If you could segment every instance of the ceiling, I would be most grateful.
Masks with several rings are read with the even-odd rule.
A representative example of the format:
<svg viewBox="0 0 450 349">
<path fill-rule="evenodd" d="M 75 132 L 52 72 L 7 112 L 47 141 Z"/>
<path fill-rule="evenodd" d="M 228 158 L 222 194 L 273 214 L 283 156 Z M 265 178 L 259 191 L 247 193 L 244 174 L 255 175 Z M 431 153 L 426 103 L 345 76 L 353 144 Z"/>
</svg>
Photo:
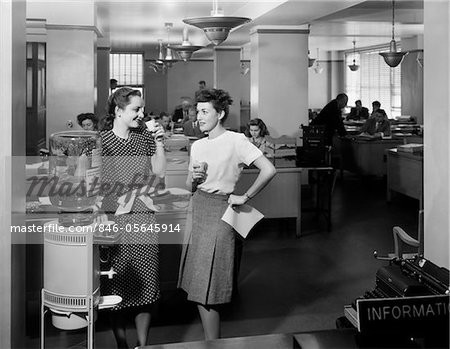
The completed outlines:
<svg viewBox="0 0 450 349">
<path fill-rule="evenodd" d="M 238 16 L 252 18 L 251 22 L 232 31 L 227 40 L 220 45 L 248 47 L 250 30 L 257 25 L 302 25 L 306 28 L 310 25 L 309 45 L 312 56 L 316 56 L 316 49 L 331 51 L 350 50 L 353 46 L 352 41 L 356 40 L 356 47 L 365 47 L 389 43 L 391 39 L 392 25 L 392 2 L 388 0 L 366 1 L 340 0 L 259 0 L 233 0 L 217 2 L 226 16 Z M 113 51 L 145 51 L 157 53 L 158 39 L 175 44 L 181 43 L 184 24 L 182 18 L 209 16 L 212 8 L 212 1 L 208 0 L 144 0 L 110 0 L 108 1 L 97 1 L 97 19 L 99 28 Z M 423 0 L 396 0 L 395 5 L 395 34 L 396 40 L 416 35 L 423 34 Z M 201 29 L 189 26 L 189 40 L 194 45 L 208 46 L 194 54 L 193 58 L 211 58 L 212 48 Z M 165 27 L 166 22 L 173 23 L 173 28 L 168 31 Z"/>
</svg>

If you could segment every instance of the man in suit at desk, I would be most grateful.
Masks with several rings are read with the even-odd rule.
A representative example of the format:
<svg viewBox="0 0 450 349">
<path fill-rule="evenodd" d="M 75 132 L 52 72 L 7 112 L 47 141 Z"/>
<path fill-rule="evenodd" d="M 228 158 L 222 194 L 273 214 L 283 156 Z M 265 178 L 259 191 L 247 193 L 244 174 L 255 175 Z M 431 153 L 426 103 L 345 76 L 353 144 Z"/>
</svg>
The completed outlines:
<svg viewBox="0 0 450 349">
<path fill-rule="evenodd" d="M 361 100 L 357 100 L 356 102 L 355 100 L 355 107 L 352 107 L 350 113 L 347 117 L 347 120 L 364 120 L 368 119 L 369 115 L 369 110 L 366 108 L 362 106 L 362 104 Z"/>
<path fill-rule="evenodd" d="M 383 109 L 379 109 L 373 112 L 371 116 L 365 123 L 361 128 L 361 136 L 367 136 L 375 138 L 391 137 L 391 126 L 386 114 L 386 113 Z"/>
<path fill-rule="evenodd" d="M 348 96 L 343 93 L 339 93 L 336 98 L 328 103 L 321 111 L 316 118 L 312 119 L 311 125 L 323 125 L 325 128 L 325 132 L 326 144 L 331 146 L 333 137 L 336 130 L 341 137 L 348 135 L 344 126 L 342 116 L 342 110 L 347 104 L 348 100 Z"/>
<path fill-rule="evenodd" d="M 184 123 L 183 126 L 183 132 L 185 136 L 192 137 L 202 138 L 206 136 L 200 129 L 197 118 L 197 113 L 195 109 L 194 108 L 190 108 L 188 112 L 189 120 Z"/>
<path fill-rule="evenodd" d="M 193 107 L 193 103 L 191 98 L 187 97 L 183 97 L 181 103 L 174 111 L 172 119 L 174 123 L 183 123 L 187 121 L 188 119 L 188 113 L 189 109 Z"/>
</svg>

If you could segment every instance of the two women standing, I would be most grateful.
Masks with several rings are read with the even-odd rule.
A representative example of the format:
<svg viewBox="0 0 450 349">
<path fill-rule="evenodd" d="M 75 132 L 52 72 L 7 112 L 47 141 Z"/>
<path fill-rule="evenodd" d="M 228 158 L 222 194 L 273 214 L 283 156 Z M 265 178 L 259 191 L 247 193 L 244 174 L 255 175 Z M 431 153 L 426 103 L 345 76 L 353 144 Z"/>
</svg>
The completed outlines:
<svg viewBox="0 0 450 349">
<path fill-rule="evenodd" d="M 194 142 L 191 149 L 187 186 L 197 188 L 192 197 L 192 228 L 189 238 L 189 244 L 185 244 L 180 267 L 179 286 L 187 292 L 189 300 L 197 303 L 206 339 L 220 338 L 220 305 L 230 302 L 233 290 L 235 251 L 235 230 L 220 219 L 229 205 L 235 207 L 244 204 L 264 187 L 276 173 L 275 169 L 258 148 L 251 144 L 244 134 L 227 131 L 223 124 L 227 117 L 232 100 L 226 91 L 215 89 L 202 91 L 197 100 L 198 121 L 201 131 L 208 133 L 208 137 Z M 120 183 L 134 186 L 131 190 L 140 188 L 148 184 L 151 175 L 164 176 L 166 164 L 163 141 L 164 130 L 160 126 L 154 135 L 140 125 L 143 116 L 143 102 L 139 92 L 128 88 L 120 88 L 111 95 L 108 104 L 108 116 L 101 132 L 103 153 L 102 183 Z M 150 232 L 127 233 L 121 244 L 109 249 L 109 256 L 103 256 L 117 273 L 111 280 L 102 281 L 102 294 L 117 294 L 124 300 L 112 310 L 113 330 L 119 347 L 127 348 L 124 311 L 131 310 L 135 316 L 139 345 L 145 345 L 151 317 L 151 308 L 159 298 L 159 283 L 158 236 Z M 155 223 L 155 215 L 139 198 L 135 198 L 130 213 L 111 217 L 118 225 Z M 261 170 L 259 175 L 244 195 L 232 194 L 244 166 L 252 164 Z M 118 201 L 122 193 L 110 192 L 103 200 L 102 209 L 113 216 L 119 206 Z"/>
</svg>

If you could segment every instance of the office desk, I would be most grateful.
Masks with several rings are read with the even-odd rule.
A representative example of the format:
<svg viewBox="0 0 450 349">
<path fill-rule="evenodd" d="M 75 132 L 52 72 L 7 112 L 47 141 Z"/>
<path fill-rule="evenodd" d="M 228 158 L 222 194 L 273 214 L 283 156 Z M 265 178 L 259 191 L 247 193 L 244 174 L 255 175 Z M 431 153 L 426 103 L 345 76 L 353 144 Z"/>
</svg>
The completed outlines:
<svg viewBox="0 0 450 349">
<path fill-rule="evenodd" d="M 342 163 L 341 168 L 365 176 L 369 175 L 376 176 L 382 176 L 386 174 L 385 153 L 387 149 L 393 148 L 403 143 L 403 139 L 393 139 L 365 140 L 354 138 L 336 138 L 334 143 L 337 154 L 340 154 Z"/>
<path fill-rule="evenodd" d="M 300 238 L 302 231 L 301 227 L 302 215 L 302 200 L 301 196 L 302 176 L 302 171 L 309 171 L 320 172 L 324 171 L 331 172 L 334 170 L 330 167 L 308 167 L 302 168 L 297 167 L 293 168 L 277 168 L 277 174 L 262 191 L 247 203 L 263 213 L 266 218 L 296 218 L 296 236 Z M 259 173 L 259 169 L 244 169 L 240 178 L 236 186 L 235 193 L 240 194 L 244 194 L 254 181 Z M 315 211 L 328 214 L 326 217 L 329 221 L 329 212 L 325 212 L 317 207 Z"/>
<path fill-rule="evenodd" d="M 302 168 L 279 168 L 276 175 L 262 191 L 247 203 L 263 213 L 266 218 L 285 218 L 292 217 L 296 218 L 296 234 L 299 238 L 301 234 L 301 177 Z M 259 173 L 259 169 L 244 169 L 234 191 L 238 194 L 244 194 L 254 181 Z"/>
<path fill-rule="evenodd" d="M 392 192 L 398 192 L 421 201 L 423 194 L 423 154 L 415 154 L 403 152 L 398 152 L 397 149 L 391 149 L 387 151 L 387 201 L 390 201 L 392 196 Z M 420 207 L 423 207 L 421 203 Z"/>
<path fill-rule="evenodd" d="M 310 171 L 331 171 L 332 167 L 316 167 L 306 168 L 293 167 L 289 168 L 277 168 L 277 174 L 267 186 L 256 196 L 249 201 L 249 204 L 259 210 L 267 218 L 296 218 L 296 236 L 301 237 L 301 218 L 302 214 L 301 199 L 302 171 L 306 170 Z M 167 154 L 168 163 L 166 172 L 165 183 L 167 188 L 174 187 L 185 188 L 188 168 L 188 158 L 187 153 L 177 152 Z M 236 186 L 235 194 L 244 194 L 254 181 L 259 173 L 259 169 L 244 169 Z"/>
<path fill-rule="evenodd" d="M 206 341 L 201 341 L 153 345 L 141 347 L 139 349 L 243 349 L 285 349 L 289 348 L 316 349 L 332 349 L 345 348 L 347 349 L 358 348 L 355 337 L 357 333 L 355 329 L 340 329 L 338 330 L 332 330 L 309 332 L 294 334 L 273 334 L 254 336 L 228 338 Z"/>
</svg>

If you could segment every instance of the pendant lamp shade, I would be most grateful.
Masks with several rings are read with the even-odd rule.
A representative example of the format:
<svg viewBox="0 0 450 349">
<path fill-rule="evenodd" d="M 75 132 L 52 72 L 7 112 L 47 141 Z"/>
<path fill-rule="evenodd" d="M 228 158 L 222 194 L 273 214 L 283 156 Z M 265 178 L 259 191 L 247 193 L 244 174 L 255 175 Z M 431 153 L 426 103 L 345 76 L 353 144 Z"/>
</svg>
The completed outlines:
<svg viewBox="0 0 450 349">
<path fill-rule="evenodd" d="M 172 23 L 165 23 L 165 27 L 168 33 L 168 42 L 166 48 L 166 54 L 164 57 L 163 50 L 163 44 L 162 39 L 159 39 L 159 54 L 158 59 L 156 62 L 161 64 L 162 63 L 167 68 L 169 68 L 173 66 L 173 64 L 179 61 L 178 59 L 174 58 L 172 54 L 172 50 L 170 46 L 170 37 L 169 32 L 173 25 Z"/>
<path fill-rule="evenodd" d="M 168 47 L 173 50 L 177 52 L 183 61 L 187 61 L 190 60 L 194 52 L 203 48 L 203 46 L 197 46 L 193 45 L 189 42 L 188 33 L 188 29 L 186 26 L 183 30 L 183 40 L 181 44 L 182 45 L 169 45 Z"/>
<path fill-rule="evenodd" d="M 206 36 L 210 42 L 214 45 L 218 45 L 227 39 L 230 31 L 232 29 L 248 22 L 252 20 L 250 18 L 240 17 L 236 17 L 224 16 L 218 8 L 218 0 L 213 0 L 213 8 L 211 12 L 211 16 L 203 17 L 189 18 L 183 19 L 183 22 L 189 25 L 192 25 L 199 28 L 203 30 Z"/>
<path fill-rule="evenodd" d="M 353 41 L 353 63 L 352 65 L 348 65 L 348 66 L 351 71 L 355 71 L 359 70 L 360 66 L 356 64 L 355 59 L 356 53 L 355 44 L 356 46 L 356 41 Z"/>
<path fill-rule="evenodd" d="M 390 42 L 390 50 L 387 52 L 378 53 L 384 58 L 384 61 L 391 67 L 397 67 L 402 61 L 404 57 L 404 56 L 408 54 L 408 52 L 397 52 L 395 38 L 394 40 L 395 22 L 395 0 L 393 0 L 392 3 L 392 39 Z"/>
</svg>

